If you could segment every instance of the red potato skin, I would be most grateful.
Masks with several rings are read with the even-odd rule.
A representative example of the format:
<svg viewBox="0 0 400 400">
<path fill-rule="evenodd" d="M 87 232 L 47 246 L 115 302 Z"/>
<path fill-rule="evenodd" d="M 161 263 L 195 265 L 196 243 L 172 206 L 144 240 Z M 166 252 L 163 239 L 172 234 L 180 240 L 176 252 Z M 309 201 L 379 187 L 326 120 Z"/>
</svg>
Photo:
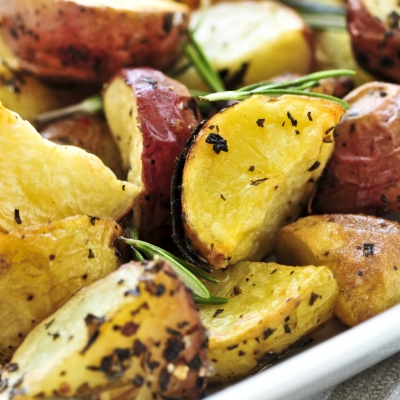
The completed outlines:
<svg viewBox="0 0 400 400">
<path fill-rule="evenodd" d="M 162 73 L 148 68 L 140 69 L 124 69 L 120 74 L 128 85 L 132 87 L 135 93 L 138 111 L 138 123 L 141 128 L 143 137 L 142 164 L 142 180 L 144 187 L 140 203 L 141 210 L 140 223 L 140 238 L 163 247 L 171 249 L 172 241 L 172 229 L 170 200 L 171 182 L 176 158 L 178 157 L 191 133 L 202 119 L 195 100 L 184 85 L 166 76 Z"/>
<path fill-rule="evenodd" d="M 5 41 L 19 60 L 21 67 L 46 80 L 58 83 L 84 83 L 85 85 L 100 86 L 120 69 L 129 66 L 149 66 L 162 70 L 167 69 L 180 56 L 182 44 L 186 39 L 189 16 L 188 10 L 185 6 L 172 3 L 174 7 L 170 12 L 157 10 L 157 7 L 141 9 L 134 11 L 115 10 L 108 7 L 82 6 L 72 1 L 36 0 L 13 0 L 9 6 L 3 8 L 1 31 Z M 174 24 L 175 18 L 180 21 Z"/>
<path fill-rule="evenodd" d="M 363 85 L 352 92 L 344 99 L 352 105 L 334 131 L 337 135 L 334 152 L 319 182 L 312 209 L 313 213 L 361 213 L 379 216 L 400 211 L 400 117 L 400 85 L 379 82 L 373 82 Z"/>
<path fill-rule="evenodd" d="M 348 28 L 352 41 L 353 52 L 357 61 L 361 67 L 370 72 L 380 79 L 400 84 L 400 30 L 392 28 L 369 13 L 363 3 L 363 0 L 348 0 L 347 5 L 347 20 Z"/>
</svg>

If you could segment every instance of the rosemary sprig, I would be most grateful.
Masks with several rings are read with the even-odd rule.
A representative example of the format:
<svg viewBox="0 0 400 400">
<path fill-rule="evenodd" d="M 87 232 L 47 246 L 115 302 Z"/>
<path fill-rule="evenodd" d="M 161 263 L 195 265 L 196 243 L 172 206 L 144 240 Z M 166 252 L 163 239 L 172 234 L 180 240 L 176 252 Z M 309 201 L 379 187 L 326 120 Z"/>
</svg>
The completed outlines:
<svg viewBox="0 0 400 400">
<path fill-rule="evenodd" d="M 80 103 L 50 111 L 44 112 L 37 116 L 36 121 L 39 123 L 46 123 L 53 120 L 79 113 L 95 114 L 103 111 L 103 107 L 102 100 L 100 95 L 96 94 L 84 100 Z"/>
<path fill-rule="evenodd" d="M 194 272 L 204 278 L 205 273 L 198 273 L 197 269 L 189 264 L 168 252 L 158 247 L 146 242 L 137 239 L 121 238 L 125 243 L 131 246 L 139 253 L 144 253 L 147 258 L 152 259 L 157 256 L 169 262 L 177 275 L 188 288 L 192 290 L 194 294 L 200 299 L 209 299 L 212 297 L 207 289 L 204 285 L 193 273 Z M 213 282 L 218 282 L 216 279 L 211 278 Z M 214 302 L 219 300 L 214 299 Z M 218 302 L 214 304 L 219 304 Z"/>
<path fill-rule="evenodd" d="M 194 294 L 194 299 L 197 304 L 203 304 L 212 305 L 225 304 L 229 302 L 230 301 L 226 298 L 210 295 L 210 297 L 209 298 L 205 298 L 195 295 Z"/>
<path fill-rule="evenodd" d="M 336 70 L 330 70 L 313 73 L 290 81 L 282 82 L 263 82 L 247 86 L 238 90 L 215 93 L 199 97 L 203 100 L 214 101 L 228 100 L 239 101 L 245 99 L 255 94 L 261 94 L 273 97 L 287 94 L 302 95 L 330 100 L 338 103 L 346 109 L 349 109 L 349 104 L 342 100 L 333 96 L 306 91 L 311 87 L 316 86 L 321 79 L 350 75 L 354 75 L 355 71 L 344 69 L 340 69 Z"/>
<path fill-rule="evenodd" d="M 194 32 L 189 30 L 188 35 L 189 39 L 188 42 L 183 45 L 183 51 L 200 76 L 204 81 L 208 85 L 212 91 L 216 92 L 220 92 L 226 90 L 223 81 L 209 61 L 201 47 L 197 42 L 194 37 Z"/>
</svg>

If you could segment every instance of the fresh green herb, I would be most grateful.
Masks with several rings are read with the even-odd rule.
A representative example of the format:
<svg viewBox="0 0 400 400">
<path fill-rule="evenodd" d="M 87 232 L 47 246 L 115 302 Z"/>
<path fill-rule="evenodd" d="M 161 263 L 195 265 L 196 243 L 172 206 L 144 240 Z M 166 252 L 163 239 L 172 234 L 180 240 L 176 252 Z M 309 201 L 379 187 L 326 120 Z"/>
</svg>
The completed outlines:
<svg viewBox="0 0 400 400">
<path fill-rule="evenodd" d="M 120 238 L 126 243 L 134 248 L 139 252 L 143 253 L 147 258 L 152 259 L 157 256 L 169 262 L 177 275 L 187 287 L 193 291 L 193 293 L 201 298 L 210 299 L 210 294 L 208 290 L 200 280 L 191 272 L 185 267 L 184 262 L 163 249 L 146 242 L 136 239 Z"/>
<path fill-rule="evenodd" d="M 215 296 L 212 295 L 208 298 L 204 298 L 196 295 L 195 294 L 194 299 L 197 304 L 205 304 L 212 305 L 225 304 L 229 302 L 230 301 L 226 298 Z"/>
<path fill-rule="evenodd" d="M 37 116 L 36 121 L 39 123 L 46 123 L 53 120 L 69 116 L 77 113 L 96 114 L 102 112 L 103 108 L 102 100 L 100 95 L 96 94 L 88 98 L 77 104 L 54 110 L 44 112 Z"/>
<path fill-rule="evenodd" d="M 226 90 L 223 82 L 221 78 L 209 61 L 202 49 L 195 39 L 193 31 L 188 32 L 189 41 L 183 45 L 183 51 L 189 60 L 200 76 L 213 92 L 220 92 Z"/>
<path fill-rule="evenodd" d="M 330 100 L 338 103 L 346 109 L 349 109 L 349 104 L 342 100 L 333 96 L 306 91 L 314 86 L 318 85 L 319 80 L 327 78 L 350 75 L 354 75 L 355 71 L 344 69 L 339 69 L 337 70 L 330 70 L 313 73 L 300 78 L 284 82 L 277 82 L 273 83 L 269 82 L 262 82 L 244 87 L 238 90 L 215 93 L 204 96 L 200 96 L 200 99 L 211 101 L 231 100 L 238 101 L 245 99 L 255 94 L 261 94 L 273 97 L 287 94 L 302 95 Z"/>
</svg>

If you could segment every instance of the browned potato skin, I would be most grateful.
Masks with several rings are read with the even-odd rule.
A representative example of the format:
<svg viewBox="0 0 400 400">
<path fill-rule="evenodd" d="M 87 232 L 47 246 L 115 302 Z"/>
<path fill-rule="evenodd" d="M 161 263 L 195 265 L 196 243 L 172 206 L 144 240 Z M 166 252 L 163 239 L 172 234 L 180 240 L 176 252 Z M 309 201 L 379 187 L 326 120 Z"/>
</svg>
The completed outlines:
<svg viewBox="0 0 400 400">
<path fill-rule="evenodd" d="M 370 13 L 364 4 L 364 0 L 348 0 L 347 5 L 347 16 L 348 28 L 351 38 L 354 54 L 358 63 L 366 70 L 370 72 L 379 78 L 391 82 L 400 83 L 400 59 L 398 54 L 400 46 L 400 31 L 393 26 L 389 26 L 386 22 L 380 20 Z"/>
<path fill-rule="evenodd" d="M 187 6 L 159 0 L 150 0 L 130 4 L 129 9 L 116 6 L 100 6 L 93 1 L 90 6 L 82 5 L 81 1 L 29 0 L 16 0 L 3 7 L 1 32 L 7 44 L 20 61 L 22 67 L 40 77 L 48 80 L 60 82 L 80 82 L 85 84 L 101 85 L 122 67 L 129 66 L 149 66 L 163 70 L 169 67 L 181 54 L 181 45 L 186 39 L 189 10 Z"/>
<path fill-rule="evenodd" d="M 175 160 L 179 155 L 192 131 L 199 124 L 201 116 L 195 100 L 184 85 L 155 70 L 147 68 L 123 69 L 113 79 L 122 78 L 131 89 L 132 95 L 136 100 L 137 118 L 137 122 L 143 142 L 141 153 L 132 155 L 136 159 L 140 156 L 141 170 L 141 177 L 136 177 L 128 172 L 128 181 L 142 181 L 143 189 L 138 205 L 135 209 L 135 225 L 139 226 L 139 235 L 141 239 L 171 249 L 172 243 L 172 225 L 170 212 L 170 192 Z M 106 115 L 112 130 L 114 126 L 106 107 Z M 114 132 L 114 136 L 118 143 L 119 132 Z M 107 85 L 112 86 L 112 81 Z"/>
<path fill-rule="evenodd" d="M 56 143 L 62 145 L 71 145 L 79 147 L 99 157 L 103 162 L 107 166 L 114 172 L 119 179 L 124 179 L 121 156 L 118 148 L 112 136 L 104 117 L 100 115 L 76 115 L 67 118 L 49 123 L 39 131 L 43 137 Z"/>
<path fill-rule="evenodd" d="M 303 218 L 281 229 L 278 238 L 277 254 L 279 262 L 288 265 L 306 265 L 311 264 L 328 266 L 333 272 L 339 287 L 339 296 L 334 313 L 347 325 L 353 326 L 366 320 L 400 302 L 400 293 L 398 289 L 400 284 L 400 267 L 398 261 L 398 257 L 400 245 L 400 227 L 398 223 L 371 216 L 330 214 Z"/>
<path fill-rule="evenodd" d="M 336 140 L 334 152 L 318 184 L 318 189 L 313 204 L 312 211 L 316 213 L 362 213 L 376 215 L 390 214 L 400 210 L 399 198 L 400 194 L 400 156 L 398 150 L 400 143 L 400 119 L 393 117 L 400 113 L 400 86 L 381 82 L 373 82 L 362 86 L 351 92 L 345 99 L 351 106 L 340 123 L 336 127 L 335 131 L 338 136 Z"/>
</svg>

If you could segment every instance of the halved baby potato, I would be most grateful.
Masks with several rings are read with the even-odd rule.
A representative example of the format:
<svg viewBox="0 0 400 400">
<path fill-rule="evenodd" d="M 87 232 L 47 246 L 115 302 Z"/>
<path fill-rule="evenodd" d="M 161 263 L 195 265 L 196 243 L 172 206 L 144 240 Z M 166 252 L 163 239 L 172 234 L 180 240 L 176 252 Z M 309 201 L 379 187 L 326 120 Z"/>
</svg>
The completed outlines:
<svg viewBox="0 0 400 400">
<path fill-rule="evenodd" d="M 88 398 L 106 390 L 130 385 L 133 393 L 131 398 L 144 399 L 164 399 L 168 398 L 197 399 L 205 386 L 209 372 L 209 365 L 205 351 L 206 337 L 190 293 L 166 263 L 160 260 L 155 262 L 125 264 L 106 277 L 82 289 L 66 304 L 30 332 L 15 354 L 10 364 L 6 365 L 1 376 L 0 386 L 3 390 L 0 396 L 1 400 L 9 399 L 10 395 L 16 400 L 53 397 Z"/>
<path fill-rule="evenodd" d="M 223 110 L 201 125 L 193 135 L 177 162 L 173 182 L 172 208 L 174 216 L 174 239 L 190 261 L 203 268 L 208 269 L 202 258 L 217 268 L 223 268 L 243 260 L 256 261 L 273 251 L 278 231 L 283 225 L 298 218 L 334 148 L 334 129 L 344 112 L 341 106 L 330 101 L 302 96 L 282 96 L 277 99 L 259 95 L 254 96 Z"/>
<path fill-rule="evenodd" d="M 88 215 L 100 217 L 109 217 L 118 221 L 131 210 L 140 191 L 137 185 L 127 182 L 118 180 L 112 171 L 105 166 L 99 158 L 81 149 L 71 146 L 60 146 L 45 139 L 26 121 L 13 112 L 6 109 L 0 103 L 0 147 L 2 151 L 0 161 L 0 229 L 7 230 L 43 223 L 76 215 Z"/>
<path fill-rule="evenodd" d="M 229 298 L 229 303 L 221 305 L 199 305 L 200 317 L 209 334 L 209 345 L 208 354 L 215 370 L 210 378 L 210 382 L 219 383 L 237 379 L 269 363 L 291 347 L 305 339 L 306 335 L 332 318 L 338 292 L 337 284 L 331 271 L 326 267 L 316 267 L 312 266 L 298 267 L 285 266 L 274 263 L 242 262 L 225 271 L 215 271 L 215 278 L 219 279 L 218 285 L 205 283 L 213 295 Z"/>
<path fill-rule="evenodd" d="M 0 364 L 4 364 L 29 332 L 44 319 L 54 312 L 74 295 L 80 288 L 101 278 L 113 271 L 122 263 L 120 247 L 117 237 L 123 236 L 123 229 L 111 219 L 86 216 L 76 216 L 40 225 L 13 230 L 8 233 L 0 233 L 0 318 L 1 322 L 0 339 Z"/>
<path fill-rule="evenodd" d="M 6 43 L 15 54 L 23 68 L 42 78 L 56 82 L 77 82 L 87 85 L 101 85 L 122 67 L 131 66 L 149 66 L 159 69 L 167 69 L 181 54 L 182 43 L 186 40 L 186 32 L 189 20 L 189 8 L 185 5 L 165 0 L 59 0 L 13 0 L 2 5 L 2 17 L 1 32 Z"/>
<path fill-rule="evenodd" d="M 358 215 L 332 214 L 330 215 L 310 216 L 300 219 L 294 223 L 286 226 L 280 230 L 276 252 L 279 262 L 294 265 L 325 265 L 331 269 L 338 283 L 340 291 L 335 313 L 345 324 L 353 326 L 375 315 L 400 302 L 399 288 L 400 282 L 400 266 L 398 260 L 400 245 L 400 224 L 372 216 Z"/>
</svg>

